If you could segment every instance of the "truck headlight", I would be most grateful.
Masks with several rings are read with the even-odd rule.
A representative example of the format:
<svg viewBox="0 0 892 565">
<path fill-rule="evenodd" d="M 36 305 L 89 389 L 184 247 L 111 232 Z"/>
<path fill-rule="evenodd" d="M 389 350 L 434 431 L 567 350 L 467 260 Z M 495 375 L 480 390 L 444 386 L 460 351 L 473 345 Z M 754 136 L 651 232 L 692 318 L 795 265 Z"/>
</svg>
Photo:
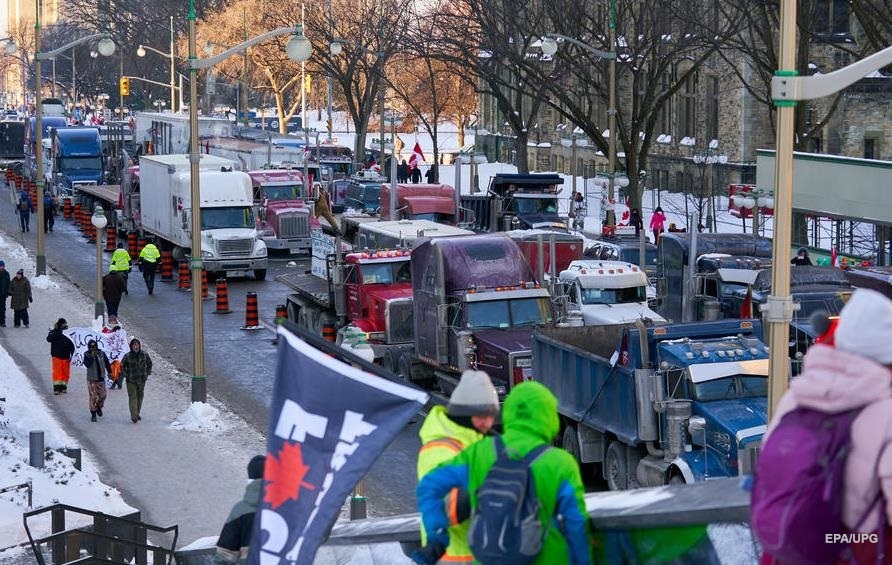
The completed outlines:
<svg viewBox="0 0 892 565">
<path fill-rule="evenodd" d="M 201 255 L 203 259 L 209 259 L 214 257 L 213 253 L 208 251 L 202 250 Z"/>
</svg>

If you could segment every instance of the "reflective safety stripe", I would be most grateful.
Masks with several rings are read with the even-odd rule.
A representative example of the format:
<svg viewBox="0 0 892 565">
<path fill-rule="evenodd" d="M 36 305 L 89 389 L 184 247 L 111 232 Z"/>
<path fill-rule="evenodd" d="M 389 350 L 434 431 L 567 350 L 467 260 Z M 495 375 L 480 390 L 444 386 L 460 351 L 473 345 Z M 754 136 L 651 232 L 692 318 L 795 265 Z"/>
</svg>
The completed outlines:
<svg viewBox="0 0 892 565">
<path fill-rule="evenodd" d="M 422 446 L 420 451 L 422 452 L 428 449 L 442 447 L 449 449 L 455 453 L 459 453 L 463 450 L 463 446 L 456 440 L 449 438 L 440 438 L 429 442 Z"/>
</svg>

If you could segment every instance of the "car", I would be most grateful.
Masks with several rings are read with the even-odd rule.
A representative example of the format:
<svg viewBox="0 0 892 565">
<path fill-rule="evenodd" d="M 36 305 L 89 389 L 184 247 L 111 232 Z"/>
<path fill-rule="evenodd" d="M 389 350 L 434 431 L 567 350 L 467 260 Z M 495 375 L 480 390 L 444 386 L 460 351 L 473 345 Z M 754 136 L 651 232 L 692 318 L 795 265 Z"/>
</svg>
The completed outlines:
<svg viewBox="0 0 892 565">
<path fill-rule="evenodd" d="M 4 110 L 2 114 L 2 118 L 0 118 L 4 121 L 20 121 L 21 117 L 18 111 L 14 110 Z"/>
</svg>

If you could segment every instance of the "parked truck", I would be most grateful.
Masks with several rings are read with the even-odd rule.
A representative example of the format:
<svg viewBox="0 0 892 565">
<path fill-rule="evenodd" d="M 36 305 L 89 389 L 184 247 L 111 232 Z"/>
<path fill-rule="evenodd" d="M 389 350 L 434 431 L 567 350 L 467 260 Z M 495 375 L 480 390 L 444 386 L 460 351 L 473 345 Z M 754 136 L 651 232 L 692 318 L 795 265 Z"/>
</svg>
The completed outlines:
<svg viewBox="0 0 892 565">
<path fill-rule="evenodd" d="M 308 252 L 311 247 L 309 228 L 310 209 L 307 205 L 305 199 L 307 192 L 302 173 L 293 169 L 264 169 L 247 172 L 252 182 L 255 213 L 260 222 L 260 233 L 268 249 L 284 250 L 290 253 Z"/>
<path fill-rule="evenodd" d="M 479 232 L 507 231 L 514 229 L 551 229 L 567 231 L 566 222 L 560 217 L 558 204 L 559 185 L 563 184 L 563 178 L 556 174 L 496 174 L 491 180 L 486 195 L 461 195 L 461 206 L 469 209 L 473 212 L 474 224 L 472 229 Z"/>
<path fill-rule="evenodd" d="M 272 140 L 253 140 L 230 137 L 221 137 L 215 136 L 200 141 L 206 153 L 229 159 L 241 163 L 241 170 L 250 170 L 288 163 L 296 164 L 303 161 L 304 153 L 302 149 L 281 145 Z"/>
<path fill-rule="evenodd" d="M 200 249 L 204 267 L 210 273 L 221 273 L 228 277 L 244 276 L 251 270 L 257 280 L 265 279 L 267 270 L 267 248 L 255 227 L 251 179 L 248 174 L 234 169 L 236 165 L 233 161 L 210 155 L 201 155 L 199 176 L 201 221 L 201 236 Z M 140 159 L 139 172 L 140 195 L 134 217 L 138 219 L 140 229 L 161 239 L 163 246 L 171 248 L 175 259 L 180 260 L 192 255 L 191 221 L 194 204 L 191 198 L 190 168 L 189 155 L 146 155 Z"/>
<path fill-rule="evenodd" d="M 572 320 L 581 320 L 584 325 L 619 324 L 645 319 L 657 324 L 665 323 L 665 319 L 649 308 L 647 292 L 648 282 L 645 272 L 636 265 L 619 261 L 575 260 L 559 275 L 560 283 L 557 287 L 564 302 L 566 316 Z"/>
<path fill-rule="evenodd" d="M 51 129 L 49 142 L 51 147 L 49 166 L 52 180 L 51 186 L 55 187 L 55 192 L 72 195 L 78 185 L 103 185 L 105 165 L 99 128 L 91 126 L 69 126 Z"/>
<path fill-rule="evenodd" d="M 552 323 L 553 311 L 548 291 L 541 287 L 516 243 L 502 234 L 427 239 L 421 242 L 413 250 L 411 263 L 414 300 L 414 352 L 402 356 L 398 363 L 399 374 L 410 380 L 428 384 L 436 383 L 448 396 L 454 389 L 463 370 L 474 367 L 488 372 L 500 396 L 506 395 L 513 385 L 529 379 L 531 363 L 530 336 L 536 327 Z"/>
<path fill-rule="evenodd" d="M 767 421 L 768 349 L 764 344 L 759 320 L 729 320 L 648 327 L 641 321 L 631 324 L 541 329 L 533 334 L 532 375 L 556 394 L 562 429 L 562 446 L 579 460 L 586 472 L 593 472 L 591 464 L 596 464 L 611 490 L 679 483 L 689 483 L 715 477 L 737 476 L 750 473 L 760 448 Z"/>
<path fill-rule="evenodd" d="M 408 219 L 413 220 L 428 220 L 434 222 L 453 225 L 459 224 L 456 212 L 455 187 L 444 184 L 396 184 L 396 217 L 391 218 L 391 188 L 389 182 L 381 185 L 380 202 L 380 216 L 382 220 Z"/>
</svg>

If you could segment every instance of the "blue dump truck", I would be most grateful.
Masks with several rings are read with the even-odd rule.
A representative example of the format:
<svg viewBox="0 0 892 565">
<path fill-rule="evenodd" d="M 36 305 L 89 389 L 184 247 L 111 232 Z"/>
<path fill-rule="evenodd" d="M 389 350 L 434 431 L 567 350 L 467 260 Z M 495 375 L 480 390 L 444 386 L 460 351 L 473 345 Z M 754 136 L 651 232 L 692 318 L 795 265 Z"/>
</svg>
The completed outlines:
<svg viewBox="0 0 892 565">
<path fill-rule="evenodd" d="M 558 397 L 562 431 L 562 447 L 572 453 L 582 465 L 584 474 L 600 471 L 611 490 L 691 482 L 750 473 L 758 454 L 767 421 L 768 349 L 762 341 L 762 324 L 756 320 L 727 320 L 647 327 L 641 322 L 620 325 L 542 328 L 532 334 L 532 378 L 545 384 Z"/>
<path fill-rule="evenodd" d="M 486 195 L 461 195 L 461 206 L 472 211 L 474 219 L 473 231 L 488 232 L 507 231 L 517 229 L 544 229 L 566 231 L 567 226 L 559 214 L 559 195 L 564 179 L 556 174 L 497 174 L 492 177 Z"/>
</svg>

